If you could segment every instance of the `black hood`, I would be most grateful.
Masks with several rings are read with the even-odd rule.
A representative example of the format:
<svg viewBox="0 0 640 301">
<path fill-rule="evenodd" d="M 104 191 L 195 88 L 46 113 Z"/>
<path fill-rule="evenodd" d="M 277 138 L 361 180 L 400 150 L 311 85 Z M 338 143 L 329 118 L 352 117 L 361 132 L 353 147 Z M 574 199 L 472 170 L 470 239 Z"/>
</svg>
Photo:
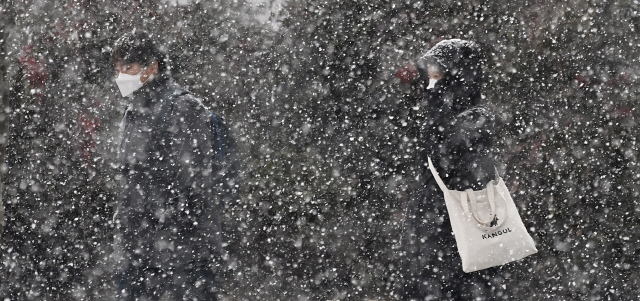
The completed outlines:
<svg viewBox="0 0 640 301">
<path fill-rule="evenodd" d="M 441 41 L 432 48 L 418 61 L 418 65 L 421 76 L 428 79 L 427 65 L 436 65 L 443 71 L 444 75 L 443 79 L 439 80 L 433 90 L 427 93 L 432 93 L 454 111 L 461 112 L 475 106 L 479 105 L 481 100 L 481 93 L 483 82 L 483 74 L 482 65 L 483 59 L 480 48 L 476 43 L 469 41 L 457 39 Z"/>
</svg>

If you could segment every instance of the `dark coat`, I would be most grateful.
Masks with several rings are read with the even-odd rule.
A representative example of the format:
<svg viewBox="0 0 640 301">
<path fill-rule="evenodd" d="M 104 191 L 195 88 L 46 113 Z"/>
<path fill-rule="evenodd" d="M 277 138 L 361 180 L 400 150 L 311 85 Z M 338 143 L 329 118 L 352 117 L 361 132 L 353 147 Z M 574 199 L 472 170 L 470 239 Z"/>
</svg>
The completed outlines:
<svg viewBox="0 0 640 301">
<path fill-rule="evenodd" d="M 172 300 L 193 297 L 203 300 L 214 300 L 217 287 L 215 281 L 221 250 L 219 207 L 212 172 L 212 159 L 216 151 L 212 144 L 212 132 L 210 126 L 210 114 L 199 100 L 191 94 L 173 95 L 180 89 L 170 76 L 165 74 L 158 77 L 133 94 L 123 119 L 118 159 L 121 167 L 119 178 L 116 219 L 116 248 L 119 262 L 119 291 L 126 290 L 121 299 L 132 299 L 140 296 L 155 299 L 165 294 Z"/>
<path fill-rule="evenodd" d="M 428 168 L 427 158 L 430 157 L 443 180 L 449 189 L 462 190 L 468 189 L 481 190 L 495 177 L 494 116 L 488 108 L 481 106 L 482 70 L 479 48 L 469 41 L 449 40 L 438 43 L 419 61 L 420 73 L 426 73 L 426 63 L 439 65 L 444 72 L 444 78 L 438 81 L 433 90 L 426 90 L 422 102 L 426 108 L 419 138 L 421 174 L 418 186 L 414 189 L 407 213 L 403 243 L 403 284 L 400 290 L 401 299 L 423 299 L 429 296 L 438 300 L 470 300 L 476 297 L 487 297 L 487 287 L 489 270 L 466 274 L 462 271 L 443 196 Z"/>
<path fill-rule="evenodd" d="M 436 83 L 434 89 L 426 91 L 427 110 L 419 141 L 422 151 L 422 163 L 427 162 L 426 158 L 431 157 L 435 166 L 449 189 L 462 190 L 470 188 L 478 190 L 483 189 L 490 180 L 494 178 L 495 172 L 494 128 L 495 118 L 489 109 L 481 105 L 482 73 L 482 59 L 479 48 L 471 42 L 459 40 L 447 40 L 439 43 L 420 60 L 422 66 L 429 62 L 439 65 L 444 71 L 444 78 Z"/>
</svg>

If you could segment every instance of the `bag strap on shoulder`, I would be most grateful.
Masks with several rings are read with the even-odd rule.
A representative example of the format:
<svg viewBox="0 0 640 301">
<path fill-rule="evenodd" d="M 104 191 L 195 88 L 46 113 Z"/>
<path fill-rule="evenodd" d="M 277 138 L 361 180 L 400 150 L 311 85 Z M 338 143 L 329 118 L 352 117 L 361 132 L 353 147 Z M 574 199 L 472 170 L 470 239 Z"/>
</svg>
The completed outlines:
<svg viewBox="0 0 640 301">
<path fill-rule="evenodd" d="M 432 161 L 429 156 L 428 158 L 428 162 L 429 168 L 437 183 L 441 190 L 445 193 L 447 193 L 449 190 L 446 186 L 441 178 L 433 165 Z"/>
<path fill-rule="evenodd" d="M 445 197 L 448 196 L 454 199 L 457 199 L 452 196 L 452 191 L 448 189 L 433 165 L 432 161 L 429 156 L 428 159 L 429 168 L 437 183 L 441 190 L 445 195 Z M 460 203 L 465 213 L 470 213 L 468 204 L 466 199 L 467 197 L 465 192 L 461 192 L 459 197 L 458 199 L 460 199 Z"/>
</svg>

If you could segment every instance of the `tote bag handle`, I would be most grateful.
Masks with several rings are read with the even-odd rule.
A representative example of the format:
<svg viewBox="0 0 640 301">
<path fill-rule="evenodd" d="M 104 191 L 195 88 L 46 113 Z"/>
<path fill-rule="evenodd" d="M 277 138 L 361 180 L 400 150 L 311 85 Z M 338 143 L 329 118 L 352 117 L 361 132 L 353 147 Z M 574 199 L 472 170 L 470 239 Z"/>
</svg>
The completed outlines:
<svg viewBox="0 0 640 301">
<path fill-rule="evenodd" d="M 471 189 L 464 190 L 469 198 L 471 210 L 470 211 L 475 220 L 479 223 L 485 225 L 490 225 L 495 218 L 496 214 L 496 209 L 494 195 L 493 184 L 493 180 L 487 184 L 487 191 L 488 199 L 490 207 L 490 215 L 488 220 L 483 220 L 478 213 L 476 193 Z"/>
<path fill-rule="evenodd" d="M 477 198 L 475 194 L 476 192 L 470 189 L 460 193 L 460 202 L 463 208 L 464 212 L 470 213 L 482 229 L 488 230 L 500 227 L 506 218 L 506 202 L 502 195 L 501 198 L 504 206 L 496 206 L 495 197 L 495 186 L 494 181 L 490 181 L 487 185 L 487 195 L 490 207 L 490 216 L 488 221 L 482 219 L 479 214 L 477 208 Z M 435 169 L 430 158 L 428 158 L 429 167 L 438 185 L 445 194 L 450 194 L 451 192 L 446 186 Z M 498 220 L 497 216 L 501 216 L 502 218 Z M 469 201 L 466 200 L 468 196 Z M 495 224 L 491 224 L 495 221 Z"/>
<path fill-rule="evenodd" d="M 477 210 L 477 203 L 476 192 L 470 189 L 465 191 L 469 197 L 471 208 L 470 212 L 474 219 L 480 224 L 482 228 L 487 229 L 492 229 L 500 227 L 506 218 L 506 207 L 507 205 L 505 199 L 499 194 L 503 203 L 501 207 L 496 205 L 495 194 L 496 189 L 494 181 L 490 181 L 487 185 L 487 195 L 490 207 L 491 213 L 488 221 L 481 219 L 479 214 Z M 503 217 L 498 219 L 498 216 Z"/>
</svg>

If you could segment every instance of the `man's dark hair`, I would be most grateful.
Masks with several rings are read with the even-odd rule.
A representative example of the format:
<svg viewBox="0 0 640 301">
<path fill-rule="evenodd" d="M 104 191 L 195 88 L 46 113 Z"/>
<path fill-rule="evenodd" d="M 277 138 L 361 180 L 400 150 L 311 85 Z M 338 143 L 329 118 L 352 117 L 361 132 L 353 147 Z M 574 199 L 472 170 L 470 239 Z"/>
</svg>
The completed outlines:
<svg viewBox="0 0 640 301">
<path fill-rule="evenodd" d="M 147 32 L 138 30 L 126 34 L 117 40 L 112 52 L 112 59 L 114 64 L 117 62 L 122 62 L 126 64 L 133 63 L 137 63 L 143 66 L 147 66 L 155 60 L 158 62 L 158 72 L 161 73 L 165 72 L 168 68 L 166 54 L 159 48 L 155 42 Z"/>
</svg>

